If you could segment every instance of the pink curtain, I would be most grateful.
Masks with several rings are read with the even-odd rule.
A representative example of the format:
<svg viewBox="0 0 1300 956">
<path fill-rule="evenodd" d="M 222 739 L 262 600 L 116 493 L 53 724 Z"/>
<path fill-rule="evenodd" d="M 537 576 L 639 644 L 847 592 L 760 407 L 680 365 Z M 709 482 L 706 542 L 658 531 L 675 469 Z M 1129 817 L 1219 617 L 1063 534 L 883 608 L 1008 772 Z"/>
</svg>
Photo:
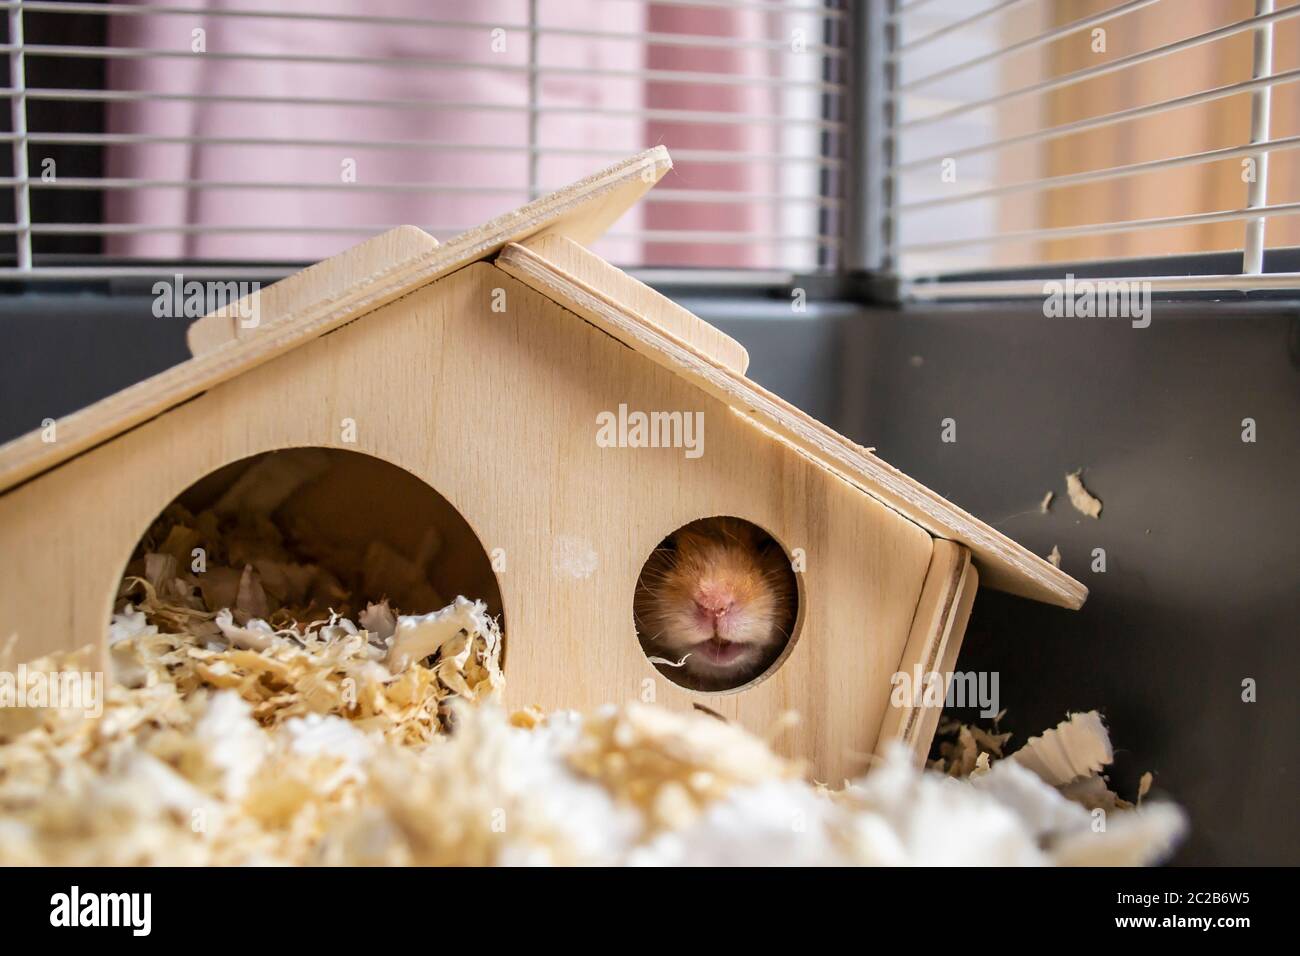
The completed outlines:
<svg viewBox="0 0 1300 956">
<path fill-rule="evenodd" d="M 270 261 L 320 259 L 363 239 L 369 230 L 408 222 L 449 235 L 522 204 L 529 198 L 529 81 L 529 37 L 527 0 L 486 0 L 472 4 L 435 0 L 370 0 L 363 6 L 367 18 L 401 17 L 474 23 L 470 29 L 228 16 L 113 16 L 111 46 L 180 52 L 174 56 L 110 60 L 109 89 L 154 93 L 148 100 L 112 102 L 108 120 L 110 133 L 205 141 L 129 143 L 108 149 L 108 176 L 155 181 L 284 184 L 275 188 L 186 189 L 159 187 L 108 190 L 107 223 L 200 227 L 202 232 L 153 232 L 109 237 L 108 254 L 136 257 Z M 666 143 L 670 148 L 772 153 L 775 127 L 655 121 L 642 114 L 654 109 L 730 111 L 761 115 L 775 112 L 772 88 L 645 82 L 643 70 L 767 73 L 769 50 L 729 52 L 544 33 L 537 56 L 545 71 L 537 94 L 543 109 L 534 132 L 547 154 L 536 170 L 539 187 L 554 188 L 650 144 Z M 764 37 L 768 26 L 763 13 L 664 6 L 632 0 L 572 0 L 540 4 L 544 26 L 642 36 L 647 31 L 728 37 Z M 768 234 L 776 227 L 770 207 L 730 203 L 656 202 L 636 209 L 611 232 L 706 230 Z M 619 241 L 605 240 L 599 251 L 618 262 L 750 266 L 763 251 L 744 244 Z M 771 193 L 776 189 L 774 168 L 740 160 L 723 163 L 681 163 L 659 189 Z M 357 13 L 360 4 L 329 6 L 320 0 L 206 0 L 209 11 L 258 8 L 287 13 Z M 434 61 L 444 69 L 222 58 L 222 53 Z M 353 233 L 220 232 L 231 227 L 352 227 Z M 365 187 L 411 183 L 438 184 L 465 191 L 449 193 L 386 192 Z M 378 141 L 432 141 L 461 149 L 361 148 Z M 375 108 L 346 104 L 350 100 L 401 100 L 440 108 Z M 328 100 L 320 105 L 276 103 L 275 98 Z M 344 184 L 348 161 L 355 162 L 355 183 Z M 190 52 L 199 29 L 206 52 Z M 305 183 L 329 185 L 329 191 L 292 188 Z M 339 145 L 303 146 L 305 140 L 335 140 Z M 592 75 L 587 71 L 634 73 L 628 77 Z"/>
<path fill-rule="evenodd" d="M 648 231 L 742 232 L 751 236 L 770 236 L 780 228 L 772 206 L 755 203 L 657 203 L 647 207 L 645 217 Z M 651 107 L 675 110 L 703 110 L 772 118 L 778 113 L 773 88 L 759 85 L 705 85 L 650 81 L 644 95 Z M 778 125 L 650 121 L 647 140 L 683 151 L 690 149 L 733 150 L 740 154 L 776 154 Z M 767 14 L 752 10 L 698 9 L 651 4 L 647 16 L 649 31 L 755 39 L 768 36 Z M 724 73 L 746 76 L 766 76 L 772 71 L 772 51 L 752 48 L 725 49 L 653 45 L 648 52 L 647 65 L 651 70 Z M 744 160 L 725 164 L 681 164 L 678 179 L 663 184 L 676 189 L 771 194 L 778 192 L 777 166 Z M 715 267 L 742 267 L 761 264 L 770 251 L 752 242 L 743 244 L 697 242 L 651 242 L 643 252 L 647 264 L 699 263 Z"/>
</svg>

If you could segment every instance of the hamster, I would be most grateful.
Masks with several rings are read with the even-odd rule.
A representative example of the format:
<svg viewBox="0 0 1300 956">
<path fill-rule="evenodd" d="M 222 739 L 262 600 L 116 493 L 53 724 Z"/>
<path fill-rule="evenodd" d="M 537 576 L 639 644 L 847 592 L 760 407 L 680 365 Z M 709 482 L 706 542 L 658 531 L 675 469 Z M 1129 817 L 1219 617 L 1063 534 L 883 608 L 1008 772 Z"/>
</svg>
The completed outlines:
<svg viewBox="0 0 1300 956">
<path fill-rule="evenodd" d="M 648 560 L 637 586 L 634 601 L 635 624 L 643 647 L 649 656 L 683 663 L 679 666 L 660 664 L 660 669 L 678 683 L 696 690 L 732 689 L 762 674 L 780 656 L 792 632 L 796 610 L 796 582 L 787 555 L 776 541 L 751 523 L 726 516 L 693 521 L 664 540 Z"/>
</svg>

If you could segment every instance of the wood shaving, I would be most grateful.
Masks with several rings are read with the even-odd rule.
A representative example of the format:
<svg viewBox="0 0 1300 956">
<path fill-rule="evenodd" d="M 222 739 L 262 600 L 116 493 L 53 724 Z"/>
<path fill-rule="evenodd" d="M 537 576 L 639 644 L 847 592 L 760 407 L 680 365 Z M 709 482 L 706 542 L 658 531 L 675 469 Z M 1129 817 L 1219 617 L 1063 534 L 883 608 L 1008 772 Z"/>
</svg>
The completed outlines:
<svg viewBox="0 0 1300 956">
<path fill-rule="evenodd" d="M 1049 513 L 1054 497 L 1054 492 L 1050 490 L 1046 492 L 1044 497 L 1040 503 L 1040 513 L 1045 514 Z"/>
<path fill-rule="evenodd" d="M 1081 470 L 1066 475 L 1067 491 L 1069 499 L 1075 509 L 1086 516 L 1097 519 L 1102 511 L 1102 502 L 1088 491 L 1081 480 Z"/>
<path fill-rule="evenodd" d="M 1055 567 L 1060 569 L 1062 557 L 1058 547 L 1055 544 L 1047 556 L 1047 561 Z"/>
<path fill-rule="evenodd" d="M 307 632 L 274 632 L 266 649 L 211 648 L 194 635 L 163 634 L 138 611 L 115 620 L 117 647 L 129 648 L 142 682 L 109 688 L 100 717 L 60 710 L 0 709 L 0 865 L 181 865 L 790 864 L 1156 862 L 1166 856 L 1185 827 L 1180 811 L 1165 803 L 1120 812 L 1104 833 L 1094 833 L 1078 805 L 1011 760 L 991 761 L 1009 735 L 964 727 L 962 765 L 979 772 L 967 780 L 917 770 L 902 749 L 894 750 L 872 774 L 835 792 L 808 783 L 797 764 L 775 755 L 760 738 L 707 716 L 638 705 L 610 707 L 588 716 L 527 710 L 508 716 L 490 701 L 501 682 L 492 661 L 493 635 L 474 632 L 484 655 L 459 672 L 472 697 L 451 693 L 437 655 L 392 674 L 366 632 L 341 618 Z M 32 663 L 44 671 L 79 670 L 91 659 L 88 651 Z M 357 706 L 349 706 L 338 685 L 342 674 L 358 680 Z"/>
<path fill-rule="evenodd" d="M 599 781 L 617 800 L 635 805 L 652 827 L 680 827 L 693 822 L 705 806 L 735 787 L 770 780 L 798 778 L 799 767 L 774 755 L 763 741 L 724 721 L 713 719 L 692 723 L 690 735 L 682 735 L 683 723 L 676 714 L 658 707 L 635 706 L 599 712 L 585 721 L 584 735 L 569 756 L 569 764 L 581 774 Z"/>
<path fill-rule="evenodd" d="M 1113 761 L 1113 751 L 1107 731 L 1096 711 L 1071 714 L 1068 719 L 1040 736 L 1033 737 L 1011 758 L 1035 773 L 1050 785 L 1060 787 L 1081 778 L 1094 775 Z"/>
<path fill-rule="evenodd" d="M 1145 798 L 1149 793 L 1153 784 L 1153 774 L 1149 771 L 1144 773 L 1140 778 L 1136 804 L 1140 806 Z"/>
<path fill-rule="evenodd" d="M 1094 832 L 1079 801 L 1003 755 L 1010 734 L 958 725 L 940 773 L 918 770 L 899 746 L 871 774 L 835 792 L 807 781 L 802 765 L 773 753 L 769 742 L 712 716 L 639 705 L 608 707 L 589 715 L 500 710 L 502 634 L 482 603 L 461 596 L 430 614 L 402 615 L 386 600 L 364 601 L 347 589 L 366 582 L 305 558 L 267 515 L 249 517 L 248 502 L 271 508 L 300 475 L 238 483 L 207 513 L 172 512 L 156 525 L 133 564 L 107 634 L 112 679 L 98 713 L 52 708 L 0 707 L 0 865 L 753 865 L 1154 863 L 1166 858 L 1186 827 L 1180 810 L 1162 802 L 1120 812 L 1103 833 Z M 1095 742 L 1076 751 L 1064 724 L 1028 748 L 1047 767 L 1062 736 L 1073 787 L 1087 787 L 1098 758 Z M 32 661 L 29 671 L 75 675 L 94 668 L 99 657 L 89 649 Z M 408 558 L 372 548 L 366 553 L 390 573 L 421 576 L 436 540 Z M 192 547 L 209 548 L 206 572 L 186 572 Z M 357 612 L 306 616 L 325 597 Z"/>
<path fill-rule="evenodd" d="M 168 633 L 145 621 L 168 617 L 158 613 L 157 594 L 146 584 L 142 603 L 115 615 L 109 638 L 114 677 L 127 687 L 146 688 L 170 682 L 183 698 L 201 689 L 231 689 L 251 705 L 254 720 L 272 726 L 309 714 L 330 714 L 345 718 L 365 729 L 376 728 L 397 742 L 420 743 L 432 739 L 445 727 L 444 703 L 453 696 L 473 701 L 493 698 L 504 684 L 499 665 L 501 632 L 482 604 L 462 598 L 433 615 L 396 617 L 395 634 L 385 639 L 337 615 L 299 627 L 276 629 L 258 618 L 236 626 L 228 608 L 213 616 L 219 635 L 210 635 L 203 626 L 188 633 Z M 436 639 L 429 640 L 430 620 L 437 618 Z"/>
<path fill-rule="evenodd" d="M 1011 733 L 997 733 L 1003 712 L 994 717 L 992 731 L 950 719 L 942 721 L 936 736 L 939 757 L 929 763 L 930 768 L 950 776 L 978 778 L 1000 760 L 1021 766 L 1066 799 L 1087 809 L 1128 810 L 1136 806 L 1113 793 L 1102 771 L 1113 761 L 1113 751 L 1108 734 L 1098 712 L 1075 713 L 1055 728 L 1030 739 L 1023 747 L 1008 755 L 1004 751 Z M 1152 785 L 1152 775 L 1148 772 L 1140 779 L 1136 805 L 1140 805 Z"/>
<path fill-rule="evenodd" d="M 147 588 L 149 621 L 171 632 L 190 631 L 214 637 L 222 630 L 216 613 L 227 610 L 226 628 L 244 628 L 249 620 L 260 619 L 276 630 L 335 614 L 361 621 L 381 597 L 406 611 L 439 609 L 448 603 L 428 579 L 427 570 L 443 544 L 437 528 L 427 529 L 414 554 L 404 555 L 383 541 L 373 540 L 364 549 L 340 544 L 330 529 L 299 516 L 286 519 L 279 508 L 296 492 L 320 478 L 329 468 L 328 454 L 321 450 L 303 449 L 291 456 L 270 455 L 251 464 L 211 505 L 195 512 L 175 501 L 151 525 L 127 567 L 115 610 L 121 613 L 129 602 L 141 606 Z M 240 635 L 255 650 L 261 639 L 247 632 Z M 384 622 L 372 622 L 372 633 L 381 633 Z M 370 594 L 370 602 L 355 599 Z"/>
<path fill-rule="evenodd" d="M 966 777 L 989 765 L 992 760 L 1001 759 L 1004 755 L 1004 749 L 1012 733 L 999 733 L 998 728 L 1003 714 L 999 713 L 992 721 L 992 731 L 945 717 L 936 731 L 937 748 L 939 756 L 929 764 L 930 768 L 951 777 Z"/>
</svg>

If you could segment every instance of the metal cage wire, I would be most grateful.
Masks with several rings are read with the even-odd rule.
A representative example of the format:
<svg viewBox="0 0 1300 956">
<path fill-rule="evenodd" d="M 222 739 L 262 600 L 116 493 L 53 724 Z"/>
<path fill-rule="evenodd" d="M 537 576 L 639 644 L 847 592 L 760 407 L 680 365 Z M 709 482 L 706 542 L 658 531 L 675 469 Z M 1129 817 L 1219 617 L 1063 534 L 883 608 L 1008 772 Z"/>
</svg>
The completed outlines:
<svg viewBox="0 0 1300 956">
<path fill-rule="evenodd" d="M 1188 274 L 1187 258 L 1113 255 L 1065 263 L 1098 276 L 1148 283 L 1157 292 L 1300 290 L 1300 272 L 1264 271 L 1267 223 L 1300 213 L 1300 202 L 1270 200 L 1269 156 L 1294 157 L 1300 135 L 1273 135 L 1270 106 L 1275 88 L 1300 80 L 1300 68 L 1274 69 L 1274 29 L 1300 18 L 1300 6 L 1254 0 L 1254 14 L 1071 70 L 1028 78 L 1005 67 L 1061 44 L 1087 43 L 1099 28 L 1128 28 L 1140 14 L 1166 32 L 1176 32 L 1189 9 L 1166 0 L 1128 0 L 1061 24 L 1042 18 L 1037 29 L 1018 35 L 1005 24 L 1014 17 L 1028 21 L 1043 10 L 1044 0 L 1000 0 L 925 29 L 917 23 L 945 8 L 934 0 L 888 1 L 876 17 L 888 43 L 878 62 L 884 120 L 875 149 L 884 170 L 877 192 L 878 252 L 866 265 L 895 276 L 906 299 L 939 300 L 1043 295 L 1043 280 L 1064 270 L 1037 257 L 1008 262 L 994 251 L 1003 245 L 1042 250 L 1051 243 L 1174 230 L 1217 223 L 1240 224 L 1241 270 L 1233 273 Z M 1241 186 L 1240 204 L 1235 207 L 1083 222 L 1043 221 L 1042 208 L 1061 190 L 1101 188 L 1112 192 L 1147 174 L 1206 167 L 1225 160 L 1253 161 L 1253 177 Z M 997 159 L 1013 150 L 1041 150 L 1121 132 L 1131 140 L 1154 139 L 1152 120 L 1180 122 L 1196 107 L 1225 101 L 1248 113 L 1249 136 L 1243 142 L 1061 172 L 1039 169 L 1040 176 L 1008 175 Z M 1127 84 L 1140 67 L 1177 69 L 1177 55 L 1244 36 L 1252 39 L 1249 79 L 1202 85 L 1176 96 L 1107 108 L 1105 100 L 1089 100 L 1087 114 L 1060 122 L 1044 121 L 1043 99 L 1075 93 L 1092 81 L 1110 77 Z M 995 214 L 1013 196 L 1037 204 L 1038 219 L 1014 229 Z M 973 188 L 939 172 L 967 162 L 985 164 Z M 943 89 L 984 72 L 990 88 L 952 98 Z M 979 220 L 980 206 L 995 211 L 991 228 L 976 232 L 962 226 Z M 964 38 L 969 41 L 962 56 L 926 56 Z M 1016 109 L 1017 129 L 1005 133 L 997 110 Z M 954 267 L 944 256 L 964 254 L 965 262 Z M 984 136 L 965 135 L 973 125 Z"/>
<path fill-rule="evenodd" d="M 327 10 L 305 13 L 260 8 L 251 0 L 241 7 L 6 0 L 9 72 L 9 131 L 12 174 L 0 180 L 12 196 L 12 216 L 0 224 L 0 237 L 11 237 L 13 258 L 0 277 L 68 279 L 156 274 L 149 262 L 185 258 L 189 275 L 230 273 L 230 255 L 157 256 L 144 251 L 150 236 L 178 236 L 177 249 L 219 248 L 215 237 L 287 237 L 312 244 L 306 262 L 400 223 L 385 220 L 381 198 L 422 208 L 457 209 L 416 223 L 441 241 L 616 158 L 665 139 L 674 154 L 675 174 L 643 200 L 652 211 L 613 228 L 608 238 L 629 266 L 699 266 L 724 279 L 736 270 L 833 271 L 839 268 L 846 133 L 847 7 L 819 0 L 603 0 L 631 12 L 630 25 L 653 26 L 650 7 L 670 29 L 646 31 L 571 24 L 550 0 L 503 0 L 496 7 L 522 18 L 498 23 L 453 15 L 377 16 Z M 450 136 L 267 135 L 264 128 L 57 128 L 33 123 L 33 105 L 70 104 L 103 112 L 122 107 L 138 110 L 329 111 L 383 115 L 386 129 L 436 114 Z M 341 95 L 319 90 L 137 88 L 113 82 L 114 69 L 183 69 L 196 55 L 229 69 L 308 70 L 315 77 L 350 68 L 402 76 L 404 87 L 485 87 L 507 77 L 520 97 Z M 103 43 L 39 42 L 26 22 L 32 14 L 144 22 L 277 24 L 339 31 L 336 48 L 274 51 L 229 45 L 197 53 L 176 41 L 170 47 L 122 45 L 106 27 Z M 334 182 L 281 166 L 250 176 L 247 162 L 236 176 L 155 175 L 146 150 L 239 150 L 243 156 L 305 150 L 359 153 L 396 165 L 509 164 L 510 173 L 488 181 L 395 179 L 383 176 Z M 119 199 L 164 193 L 236 195 L 251 206 L 299 193 L 306 218 L 247 222 L 153 215 L 141 199 L 136 217 L 42 218 L 36 194 L 72 191 Z M 527 40 L 522 58 L 376 54 L 346 40 L 350 31 L 380 31 L 417 37 L 454 37 L 461 46 L 486 43 L 494 29 Z M 110 79 L 101 86 L 32 83 L 32 62 L 93 61 Z M 42 150 L 91 149 L 115 159 L 89 171 L 41 175 Z M 567 61 L 544 46 L 551 42 L 639 52 L 625 66 Z M 628 90 L 636 95 L 589 96 L 597 102 L 555 102 L 545 85 L 568 83 L 587 96 L 593 88 Z M 573 122 L 630 129 L 584 145 L 563 140 Z M 331 221 L 331 201 L 373 196 L 374 219 L 357 214 Z M 82 237 L 101 244 L 97 254 L 75 256 L 45 250 L 61 237 Z M 516 134 L 489 139 L 459 130 L 483 115 Z M 706 27 L 737 27 L 730 33 L 688 32 L 684 27 L 703 14 Z M 125 175 L 108 173 L 125 157 L 146 157 Z M 291 270 L 274 264 L 252 270 L 271 277 Z"/>
<path fill-rule="evenodd" d="M 1269 157 L 1295 159 L 1300 129 L 1278 131 L 1271 108 L 1274 90 L 1300 79 L 1300 64 L 1274 68 L 1274 29 L 1300 19 L 1300 4 L 1255 0 L 1253 13 L 1074 69 L 1033 76 L 1004 68 L 1146 16 L 1167 25 L 1180 15 L 1174 0 L 1125 0 L 1068 20 L 1061 0 L 873 0 L 851 5 L 839 0 L 652 0 L 663 11 L 759 18 L 762 28 L 725 34 L 675 29 L 630 30 L 550 19 L 547 0 L 511 0 L 522 15 L 501 27 L 528 40 L 524 60 L 486 63 L 428 55 L 390 57 L 345 46 L 274 52 L 227 46 L 202 55 L 233 70 L 285 64 L 320 70 L 378 70 L 445 81 L 478 72 L 517 77 L 527 91 L 519 102 L 395 95 L 342 95 L 314 89 L 160 89 L 31 82 L 30 64 L 98 63 L 105 68 L 184 64 L 191 50 L 32 38 L 25 15 L 145 21 L 283 23 L 480 38 L 487 24 L 454 16 L 391 16 L 184 5 L 5 0 L 9 69 L 9 176 L 0 176 L 13 212 L 0 227 L 13 252 L 0 277 L 67 279 L 157 275 L 159 259 L 183 260 L 190 275 L 229 275 L 231 256 L 134 256 L 132 242 L 169 234 L 188 249 L 219 234 L 250 242 L 286 236 L 346 245 L 397 224 L 381 216 L 329 221 L 332 200 L 366 195 L 379 202 L 455 202 L 484 214 L 416 222 L 441 239 L 562 183 L 552 165 L 565 159 L 591 166 L 657 141 L 654 131 L 730 131 L 739 140 L 668 142 L 681 173 L 646 196 L 649 217 L 616 225 L 609 236 L 622 265 L 732 285 L 785 282 L 802 273 L 865 273 L 893 278 L 902 298 L 929 300 L 1041 295 L 1043 279 L 1063 270 L 1043 254 L 1008 262 L 997 249 L 1036 249 L 1226 223 L 1240 225 L 1240 271 L 1193 274 L 1184 260 L 1108 255 L 1082 263 L 1113 276 L 1148 281 L 1156 291 L 1296 290 L 1300 276 L 1266 264 L 1268 222 L 1300 212 L 1300 203 L 1270 195 Z M 286 149 L 419 157 L 433 164 L 454 156 L 515 161 L 511 176 L 489 183 L 372 178 L 349 183 L 268 171 L 261 176 L 110 175 L 106 167 L 45 177 L 34 165 L 48 149 L 142 150 L 180 148 L 266 153 Z M 34 104 L 99 109 L 357 110 L 395 116 L 488 114 L 519 120 L 520 137 L 492 141 L 403 135 L 273 135 L 261 130 L 70 128 L 32 122 Z M 1089 166 L 940 182 L 935 172 L 944 162 L 993 164 L 1018 150 L 1049 150 L 1084 137 L 1134 130 L 1225 102 L 1248 117 L 1249 134 L 1239 141 Z M 1068 223 L 1044 216 L 1015 225 L 987 212 L 1076 190 L 1121 190 L 1125 183 L 1246 159 L 1258 170 L 1235 206 Z M 1121 79 L 1235 38 L 1251 40 L 1250 76 L 1097 110 L 1059 122 L 1043 120 L 1041 104 L 1108 78 Z M 273 221 L 43 216 L 41 201 L 54 194 L 143 195 L 162 192 L 257 197 L 301 196 L 306 217 Z M 764 94 L 765 109 L 642 99 L 594 105 L 547 101 L 542 84 L 557 81 Z M 552 41 L 666 50 L 707 61 L 579 65 L 545 50 Z M 574 143 L 546 132 L 577 118 L 645 129 L 645 141 Z M 240 273 L 273 279 L 296 266 L 262 254 Z M 75 237 L 100 244 L 93 255 L 65 255 L 57 242 Z M 981 119 L 1011 109 L 1031 119 L 1012 130 Z M 760 187 L 727 172 L 765 169 Z M 715 67 L 735 55 L 760 72 Z M 649 0 L 605 0 L 644 11 Z M 805 35 L 796 57 L 790 40 L 795 27 Z M 984 89 L 970 79 L 995 76 Z"/>
</svg>

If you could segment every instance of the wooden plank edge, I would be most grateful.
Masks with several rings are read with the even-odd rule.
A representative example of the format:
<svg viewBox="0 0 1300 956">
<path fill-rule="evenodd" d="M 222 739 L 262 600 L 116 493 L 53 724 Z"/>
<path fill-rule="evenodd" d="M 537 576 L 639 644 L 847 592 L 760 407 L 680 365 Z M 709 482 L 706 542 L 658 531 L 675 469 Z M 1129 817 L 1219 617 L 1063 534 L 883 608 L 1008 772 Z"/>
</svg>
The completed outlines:
<svg viewBox="0 0 1300 956">
<path fill-rule="evenodd" d="M 391 267 L 400 268 L 408 266 L 432 252 L 440 243 L 417 227 L 401 224 L 324 260 L 312 264 L 244 297 L 223 309 L 209 313 L 191 323 L 186 330 L 186 340 L 191 356 L 197 356 L 238 338 L 253 337 L 268 324 L 285 320 L 297 311 L 341 294 L 340 276 L 363 272 L 360 263 L 387 258 Z M 256 309 L 259 325 L 254 329 L 241 329 L 239 318 Z M 334 290 L 322 294 L 321 289 Z"/>
<path fill-rule="evenodd" d="M 935 672 L 944 674 L 944 692 L 946 696 L 950 670 L 955 663 L 978 584 L 978 574 L 973 565 L 969 549 L 949 541 L 937 540 L 906 644 L 896 671 L 905 689 L 917 694 L 925 688 L 916 685 L 918 667 L 922 681 Z M 890 706 L 882 723 L 875 749 L 876 756 L 880 758 L 891 743 L 901 741 L 919 766 L 923 763 L 930 749 L 942 707 L 929 707 L 914 699 L 902 705 L 894 705 L 892 695 Z"/>
<path fill-rule="evenodd" d="M 619 269 L 566 236 L 539 235 L 519 243 L 536 255 L 550 262 L 554 269 L 569 275 L 585 277 L 581 280 L 608 299 L 623 302 L 629 309 L 635 304 L 636 313 L 669 334 L 689 343 L 715 361 L 743 375 L 749 363 L 748 353 L 740 343 L 672 300 Z"/>
</svg>

